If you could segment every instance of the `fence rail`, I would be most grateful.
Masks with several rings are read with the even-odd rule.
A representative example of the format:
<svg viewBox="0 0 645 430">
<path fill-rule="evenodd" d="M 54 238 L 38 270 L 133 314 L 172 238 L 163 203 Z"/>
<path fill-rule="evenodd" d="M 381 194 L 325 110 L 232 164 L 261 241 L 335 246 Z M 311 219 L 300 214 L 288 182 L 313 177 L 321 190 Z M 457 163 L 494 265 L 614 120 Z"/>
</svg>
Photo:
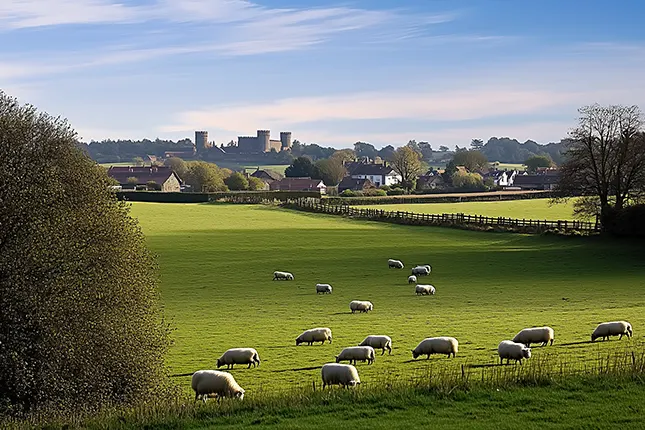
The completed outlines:
<svg viewBox="0 0 645 430">
<path fill-rule="evenodd" d="M 333 205 L 325 203 L 319 199 L 301 198 L 293 200 L 288 200 L 283 206 L 289 208 L 311 212 L 330 214 L 383 222 L 411 225 L 439 226 L 476 229 L 493 229 L 497 228 L 504 231 L 516 232 L 533 234 L 556 230 L 560 232 L 570 233 L 575 231 L 588 234 L 599 232 L 599 223 L 564 220 L 550 220 L 520 219 L 500 217 L 491 217 L 458 213 L 431 214 L 402 211 L 390 211 L 375 209 L 356 208 L 345 205 Z"/>
</svg>

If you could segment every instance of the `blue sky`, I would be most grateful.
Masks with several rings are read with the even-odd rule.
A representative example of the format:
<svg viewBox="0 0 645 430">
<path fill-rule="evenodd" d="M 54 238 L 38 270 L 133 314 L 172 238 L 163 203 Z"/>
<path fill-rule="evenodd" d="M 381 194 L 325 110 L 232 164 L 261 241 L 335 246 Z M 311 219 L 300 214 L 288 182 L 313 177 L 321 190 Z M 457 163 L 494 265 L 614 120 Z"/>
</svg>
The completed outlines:
<svg viewBox="0 0 645 430">
<path fill-rule="evenodd" d="M 210 139 L 220 143 L 267 128 L 277 138 L 279 131 L 291 131 L 299 141 L 346 148 L 361 139 L 377 146 L 405 144 L 411 138 L 434 145 L 467 146 L 471 139 L 507 136 L 544 143 L 561 139 L 575 125 L 578 107 L 591 103 L 638 104 L 645 108 L 645 33 L 641 19 L 645 14 L 645 2 L 638 0 L 607 1 L 493 0 L 487 1 L 395 0 L 296 1 L 289 0 L 0 0 L 0 89 L 54 115 L 67 118 L 83 140 L 114 138 L 192 138 L 195 129 L 208 130 Z"/>
</svg>

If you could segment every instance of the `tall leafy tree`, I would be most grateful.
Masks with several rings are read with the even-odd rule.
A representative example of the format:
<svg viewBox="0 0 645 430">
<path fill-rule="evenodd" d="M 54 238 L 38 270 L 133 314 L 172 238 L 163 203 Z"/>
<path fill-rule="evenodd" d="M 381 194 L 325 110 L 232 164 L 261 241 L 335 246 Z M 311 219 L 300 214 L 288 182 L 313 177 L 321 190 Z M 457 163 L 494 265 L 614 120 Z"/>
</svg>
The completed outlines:
<svg viewBox="0 0 645 430">
<path fill-rule="evenodd" d="M 242 173 L 238 172 L 233 172 L 231 175 L 224 179 L 224 183 L 230 190 L 235 191 L 247 190 L 249 187 L 249 181 Z"/>
<path fill-rule="evenodd" d="M 367 157 L 373 159 L 377 155 L 377 151 L 373 145 L 368 143 L 359 141 L 354 144 L 354 150 L 358 158 L 359 157 Z"/>
<path fill-rule="evenodd" d="M 104 169 L 76 148 L 76 134 L 66 122 L 39 112 L 32 106 L 24 106 L 0 91 L 0 178 L 0 281 L 0 414 L 54 409 L 59 412 L 85 410 L 107 404 L 134 404 L 162 393 L 165 382 L 164 354 L 169 346 L 168 330 L 163 318 L 159 297 L 156 264 L 136 220 L 130 217 L 128 205 L 118 201 L 109 187 L 111 183 Z"/>
<path fill-rule="evenodd" d="M 415 151 L 409 146 L 403 146 L 396 150 L 392 163 L 393 168 L 402 178 L 402 184 L 406 189 L 410 189 L 414 188 L 418 176 L 423 172 L 423 168 L 420 154 Z"/>
<path fill-rule="evenodd" d="M 488 166 L 488 160 L 484 154 L 479 151 L 471 150 L 459 149 L 455 154 L 452 161 L 455 166 L 464 165 L 469 171 L 473 172 L 484 169 Z"/>
<path fill-rule="evenodd" d="M 347 171 L 342 162 L 336 158 L 326 159 L 320 160 L 314 165 L 317 172 L 317 176 L 319 176 L 327 186 L 337 186 L 343 178 L 347 175 Z"/>
<path fill-rule="evenodd" d="M 286 168 L 285 173 L 285 177 L 312 177 L 316 176 L 316 172 L 315 167 L 311 159 L 305 156 L 301 156 L 296 158 L 290 166 Z"/>
<path fill-rule="evenodd" d="M 549 156 L 544 155 L 542 156 L 533 156 L 524 161 L 523 165 L 524 164 L 529 172 L 536 172 L 540 168 L 545 168 L 552 167 L 554 164 Z"/>
</svg>

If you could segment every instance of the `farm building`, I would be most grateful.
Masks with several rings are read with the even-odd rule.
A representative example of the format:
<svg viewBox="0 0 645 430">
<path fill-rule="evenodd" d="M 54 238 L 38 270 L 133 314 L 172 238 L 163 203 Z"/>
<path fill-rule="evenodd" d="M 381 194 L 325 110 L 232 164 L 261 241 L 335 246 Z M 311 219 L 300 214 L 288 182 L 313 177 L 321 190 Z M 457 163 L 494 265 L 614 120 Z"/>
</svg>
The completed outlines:
<svg viewBox="0 0 645 430">
<path fill-rule="evenodd" d="M 442 175 L 437 172 L 430 172 L 426 174 L 418 177 L 417 184 L 417 189 L 423 190 L 426 189 L 434 190 L 443 188 L 445 185 Z"/>
<path fill-rule="evenodd" d="M 535 174 L 517 175 L 514 180 L 513 185 L 514 186 L 524 190 L 554 190 L 559 180 L 559 173 L 556 171 L 549 171 L 548 173 L 540 174 Z"/>
<path fill-rule="evenodd" d="M 282 175 L 276 172 L 269 170 L 260 170 L 259 168 L 254 172 L 250 176 L 258 178 L 269 184 L 272 182 L 281 180 L 283 177 Z"/>
<path fill-rule="evenodd" d="M 148 166 L 143 167 L 133 166 L 112 166 L 107 171 L 108 175 L 117 181 L 122 189 L 147 189 L 152 183 L 156 184 L 158 190 L 166 192 L 180 192 L 182 181 L 170 167 Z"/>
<path fill-rule="evenodd" d="M 338 184 L 338 192 L 342 192 L 348 189 L 354 191 L 362 191 L 370 188 L 374 188 L 374 184 L 368 179 L 355 179 L 350 177 L 346 177 Z"/>
<path fill-rule="evenodd" d="M 318 191 L 322 194 L 326 194 L 326 187 L 322 180 L 316 179 L 312 179 L 308 177 L 300 177 L 298 178 L 284 178 L 278 181 L 273 181 L 270 185 L 270 190 L 275 191 Z"/>
</svg>

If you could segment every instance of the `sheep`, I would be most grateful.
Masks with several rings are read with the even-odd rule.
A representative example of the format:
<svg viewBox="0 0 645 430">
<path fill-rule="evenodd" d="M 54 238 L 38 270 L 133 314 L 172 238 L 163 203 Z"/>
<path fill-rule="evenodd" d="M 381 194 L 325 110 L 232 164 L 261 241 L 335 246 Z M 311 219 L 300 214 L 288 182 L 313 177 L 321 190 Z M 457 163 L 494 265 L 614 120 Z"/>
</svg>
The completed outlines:
<svg viewBox="0 0 645 430">
<path fill-rule="evenodd" d="M 610 336 L 620 336 L 619 341 L 625 334 L 630 339 L 633 335 L 633 331 L 632 326 L 629 322 L 625 321 L 614 321 L 612 322 L 607 322 L 599 324 L 593 332 L 591 336 L 591 341 L 593 342 L 598 338 L 602 337 L 603 340 L 608 340 Z"/>
<path fill-rule="evenodd" d="M 388 352 L 391 356 L 392 346 L 391 348 L 392 342 L 390 337 L 385 335 L 369 335 L 357 346 L 369 346 L 373 348 L 378 348 L 382 349 L 382 355 L 384 355 L 386 349 L 388 349 Z"/>
<path fill-rule="evenodd" d="M 345 348 L 336 357 L 336 363 L 340 363 L 340 361 L 344 361 L 348 360 L 352 364 L 356 365 L 357 361 L 367 361 L 368 365 L 372 364 L 375 360 L 375 353 L 374 349 L 370 346 L 358 346 Z"/>
<path fill-rule="evenodd" d="M 316 293 L 319 294 L 319 293 L 326 294 L 331 294 L 332 292 L 332 286 L 328 284 L 316 284 Z"/>
<path fill-rule="evenodd" d="M 528 328 L 522 330 L 518 333 L 515 336 L 512 340 L 513 342 L 525 344 L 528 347 L 530 347 L 532 343 L 541 343 L 541 346 L 546 346 L 550 343 L 551 346 L 554 341 L 554 330 L 547 326 L 542 327 L 538 327 Z"/>
<path fill-rule="evenodd" d="M 423 285 L 419 284 L 421 285 L 416 285 L 415 290 L 416 294 L 419 295 L 434 295 L 436 290 L 434 286 L 430 285 Z"/>
<path fill-rule="evenodd" d="M 191 384 L 192 388 L 195 392 L 195 402 L 201 398 L 205 403 L 209 396 L 213 395 L 218 398 L 225 397 L 238 398 L 242 400 L 244 396 L 245 390 L 240 387 L 235 380 L 232 374 L 226 372 L 214 370 L 201 370 L 193 373 Z"/>
<path fill-rule="evenodd" d="M 322 346 L 327 339 L 331 345 L 332 341 L 332 334 L 331 329 L 327 328 L 313 328 L 304 332 L 296 338 L 296 347 L 302 343 L 306 343 L 309 345 L 313 345 L 314 342 L 320 341 Z"/>
<path fill-rule="evenodd" d="M 233 368 L 235 364 L 248 364 L 247 368 L 258 366 L 260 365 L 260 357 L 256 350 L 252 348 L 233 348 L 226 351 L 221 357 L 217 359 L 217 369 L 224 365 L 227 365 L 227 369 Z"/>
<path fill-rule="evenodd" d="M 509 364 L 511 359 L 513 359 L 521 364 L 522 364 L 522 359 L 527 359 L 531 358 L 531 352 L 530 348 L 522 343 L 518 343 L 507 340 L 503 340 L 498 346 L 498 354 L 500 358 L 500 364 L 503 364 L 503 359 L 507 359 L 507 364 Z"/>
<path fill-rule="evenodd" d="M 417 277 L 414 275 L 412 275 L 408 277 L 408 283 L 410 284 L 415 283 L 416 285 L 417 281 Z"/>
<path fill-rule="evenodd" d="M 404 264 L 399 260 L 392 259 L 388 259 L 388 268 L 404 269 Z"/>
<path fill-rule="evenodd" d="M 356 313 L 354 312 L 356 311 L 368 313 L 366 312 L 373 310 L 373 305 L 371 302 L 367 301 L 361 301 L 355 300 L 351 302 L 350 302 L 349 306 L 352 313 Z"/>
<path fill-rule="evenodd" d="M 415 349 L 412 350 L 412 354 L 414 359 L 421 355 L 427 355 L 428 360 L 431 354 L 446 354 L 449 358 L 451 354 L 455 358 L 458 351 L 458 341 L 452 337 L 435 337 L 433 338 L 427 338 L 420 342 Z"/>
<path fill-rule="evenodd" d="M 294 278 L 293 274 L 289 273 L 289 272 L 275 271 L 274 274 L 273 280 L 294 280 Z"/>
<path fill-rule="evenodd" d="M 412 269 L 412 275 L 422 276 L 426 276 L 429 275 L 430 271 L 429 266 L 417 266 L 413 268 Z"/>
<path fill-rule="evenodd" d="M 339 385 L 345 388 L 349 385 L 353 387 L 361 383 L 357 369 L 352 365 L 332 363 L 328 363 L 323 365 L 321 373 L 323 384 L 323 389 L 328 385 Z"/>
</svg>

